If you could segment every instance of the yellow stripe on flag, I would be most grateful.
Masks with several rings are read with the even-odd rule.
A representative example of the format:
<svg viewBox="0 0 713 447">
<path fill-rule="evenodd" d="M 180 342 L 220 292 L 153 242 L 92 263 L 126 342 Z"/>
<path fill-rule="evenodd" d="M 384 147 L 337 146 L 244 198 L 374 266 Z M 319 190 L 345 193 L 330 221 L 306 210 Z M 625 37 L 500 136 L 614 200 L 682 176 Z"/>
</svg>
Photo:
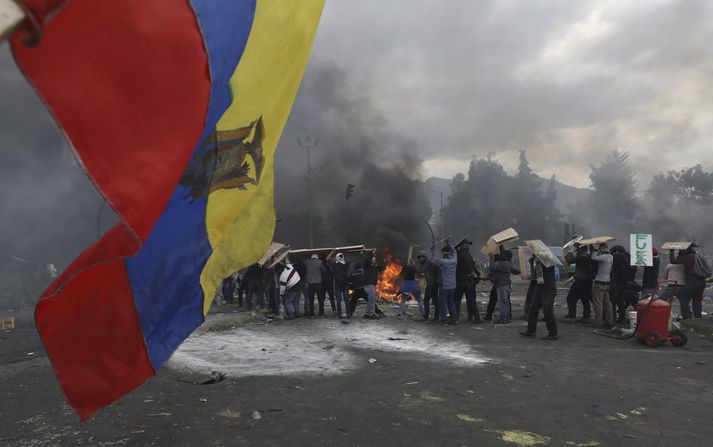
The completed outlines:
<svg viewBox="0 0 713 447">
<path fill-rule="evenodd" d="M 261 147 L 262 171 L 257 184 L 245 183 L 245 188 L 219 189 L 209 194 L 206 215 L 206 228 L 213 251 L 201 275 L 201 283 L 204 293 L 204 315 L 208 311 L 214 295 L 223 278 L 238 270 L 251 264 L 262 256 L 272 240 L 275 222 L 274 197 L 274 152 L 287 119 L 306 67 L 312 44 L 325 0 L 258 0 L 251 31 L 246 48 L 230 83 L 234 101 L 218 122 L 217 131 L 229 131 L 247 127 L 261 118 L 264 130 Z M 245 157 L 250 166 L 248 177 L 256 180 L 255 157 Z M 249 140 L 256 138 L 257 131 L 253 131 Z"/>
</svg>

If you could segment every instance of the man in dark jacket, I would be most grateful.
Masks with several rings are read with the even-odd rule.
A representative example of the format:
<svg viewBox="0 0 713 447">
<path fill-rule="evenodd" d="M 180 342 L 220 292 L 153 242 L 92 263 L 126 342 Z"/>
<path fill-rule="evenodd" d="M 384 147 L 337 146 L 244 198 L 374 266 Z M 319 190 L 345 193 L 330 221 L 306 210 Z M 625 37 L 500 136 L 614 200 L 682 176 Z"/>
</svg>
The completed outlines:
<svg viewBox="0 0 713 447">
<path fill-rule="evenodd" d="M 432 302 L 436 310 L 435 311 L 433 321 L 439 321 L 438 296 L 438 292 L 440 280 L 440 271 L 437 266 L 427 261 L 427 253 L 423 250 L 418 256 L 415 264 L 415 268 L 418 273 L 424 276 L 426 284 L 424 296 L 424 320 L 428 320 L 430 316 L 430 308 Z"/>
<path fill-rule="evenodd" d="M 630 266 L 630 256 L 622 246 L 614 246 L 610 251 L 613 257 L 613 261 L 611 275 L 611 290 L 612 304 L 614 308 L 615 319 L 617 323 L 622 324 L 626 322 L 627 294 L 628 283 L 634 279 L 636 272 L 636 267 Z M 632 268 L 634 269 L 632 275 Z"/>
<path fill-rule="evenodd" d="M 440 310 L 440 320 L 442 324 L 452 324 L 454 325 L 458 323 L 458 317 L 456 313 L 454 298 L 456 286 L 456 273 L 457 259 L 455 250 L 451 245 L 449 240 L 446 245 L 441 251 L 443 258 L 437 258 L 434 253 L 435 247 L 431 247 L 431 250 L 427 254 L 427 261 L 438 266 L 441 272 L 442 284 L 439 291 L 438 306 Z M 450 316 L 450 322 L 447 318 L 448 313 Z"/>
<path fill-rule="evenodd" d="M 314 317 L 314 300 L 316 297 L 319 302 L 319 316 L 324 318 L 324 296 L 322 292 L 322 278 L 324 267 L 322 262 L 319 258 L 317 254 L 312 254 L 310 258 L 303 261 L 305 269 L 305 278 L 307 285 L 307 298 L 308 314 L 310 318 Z"/>
<path fill-rule="evenodd" d="M 362 254 L 364 275 L 366 285 L 364 287 L 364 291 L 368 294 L 367 308 L 365 316 L 371 318 L 376 316 L 376 286 L 377 285 L 379 272 L 383 270 L 383 266 L 378 263 L 374 253 L 370 252 L 365 252 Z"/>
<path fill-rule="evenodd" d="M 681 309 L 681 317 L 684 319 L 691 319 L 691 313 L 690 303 L 694 299 L 694 306 L 693 313 L 696 318 L 702 318 L 702 300 L 698 302 L 698 297 L 702 297 L 705 287 L 706 273 L 696 267 L 696 263 L 702 263 L 705 270 L 709 270 L 707 265 L 702 258 L 698 260 L 696 258 L 700 256 L 695 250 L 698 246 L 694 243 L 688 249 L 680 251 L 678 256 L 675 256 L 674 250 L 670 250 L 670 264 L 683 264 L 685 271 L 686 286 L 679 291 L 678 298 Z"/>
<path fill-rule="evenodd" d="M 514 267 L 511 261 L 512 257 L 512 251 L 506 250 L 501 256 L 500 260 L 493 263 L 490 267 L 490 278 L 496 288 L 497 300 L 497 305 L 499 313 L 499 320 L 495 323 L 500 324 L 508 324 L 511 320 L 510 298 L 511 290 L 511 275 L 515 275 L 520 274 L 520 271 Z"/>
<path fill-rule="evenodd" d="M 456 315 L 460 315 L 460 308 L 463 296 L 465 293 L 468 320 L 478 324 L 482 323 L 478 309 L 476 299 L 476 286 L 480 279 L 477 273 L 476 263 L 469 250 L 470 245 L 472 245 L 471 241 L 465 240 L 456 247 L 457 253 L 456 280 L 455 303 L 456 311 Z"/>
<path fill-rule="evenodd" d="M 528 263 L 530 272 L 530 280 L 526 294 L 526 297 L 524 307 L 524 319 L 527 320 L 528 319 L 529 311 L 531 305 L 534 299 L 537 289 L 538 284 L 536 280 L 536 276 L 535 267 L 534 263 L 536 258 L 535 258 L 534 254 L 528 259 Z"/>
<path fill-rule="evenodd" d="M 424 315 L 424 308 L 420 288 L 416 279 L 417 272 L 414 266 L 407 264 L 402 269 L 400 275 L 403 281 L 400 289 L 397 293 L 401 296 L 401 300 L 397 316 L 405 315 L 405 306 L 409 296 L 413 296 L 419 307 L 420 314 L 423 319 Z"/>
<path fill-rule="evenodd" d="M 349 281 L 349 267 L 346 262 L 345 257 L 343 253 L 337 253 L 334 261 L 330 261 L 330 266 L 332 270 L 334 279 L 334 286 L 335 298 L 340 319 L 344 317 L 344 316 L 351 317 L 350 308 L 350 300 L 348 291 Z M 342 301 L 344 305 L 344 315 L 342 312 Z"/>
<path fill-rule="evenodd" d="M 537 290 L 529 311 L 527 330 L 519 333 L 525 337 L 534 337 L 536 332 L 539 313 L 540 309 L 542 309 L 548 332 L 547 336 L 542 338 L 549 340 L 555 340 L 559 338 L 558 334 L 558 330 L 553 310 L 556 293 L 556 289 L 555 266 L 545 267 L 539 259 L 535 260 L 536 281 L 538 284 Z"/>
<path fill-rule="evenodd" d="M 265 295 L 265 289 L 264 285 L 265 279 L 264 271 L 263 267 L 256 263 L 247 268 L 246 276 L 247 282 L 248 280 L 246 299 L 247 309 L 250 310 L 253 308 L 253 295 L 257 296 L 255 304 L 259 307 L 264 307 Z"/>
<path fill-rule="evenodd" d="M 660 268 L 660 258 L 657 247 L 653 247 L 653 265 L 645 267 L 644 266 L 642 282 L 642 299 L 649 298 L 652 296 L 657 286 Z"/>
<path fill-rule="evenodd" d="M 321 302 L 323 308 L 325 299 L 328 295 L 333 316 L 337 316 L 337 306 L 335 306 L 335 298 L 334 273 L 333 264 L 329 262 L 325 259 L 323 262 L 322 279 Z M 341 305 L 339 305 L 339 310 L 341 314 Z"/>
<path fill-rule="evenodd" d="M 591 260 L 586 246 L 575 244 L 576 249 L 576 253 L 567 253 L 566 258 L 567 264 L 575 264 L 574 279 L 567 296 L 568 315 L 564 318 L 569 319 L 576 320 L 576 310 L 577 302 L 581 300 L 583 309 L 582 321 L 590 321 L 591 315 L 592 287 L 594 278 L 596 274 L 596 263 Z"/>
</svg>

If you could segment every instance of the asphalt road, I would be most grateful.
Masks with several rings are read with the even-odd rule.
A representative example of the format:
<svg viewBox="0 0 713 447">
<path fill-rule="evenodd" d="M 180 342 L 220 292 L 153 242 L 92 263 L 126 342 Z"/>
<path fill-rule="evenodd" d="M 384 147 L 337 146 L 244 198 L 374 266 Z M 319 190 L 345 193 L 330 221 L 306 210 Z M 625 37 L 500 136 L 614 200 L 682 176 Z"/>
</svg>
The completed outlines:
<svg viewBox="0 0 713 447">
<path fill-rule="evenodd" d="M 697 332 L 691 333 L 689 343 L 684 349 L 666 345 L 654 350 L 629 340 L 616 340 L 597 336 L 581 325 L 560 323 L 561 340 L 524 339 L 517 334 L 525 323 L 445 326 L 392 317 L 343 325 L 333 318 L 252 324 L 218 332 L 208 331 L 191 339 L 160 374 L 83 424 L 65 403 L 28 312 L 19 312 L 17 330 L 0 333 L 0 446 L 121 446 L 343 445 L 522 446 L 713 446 L 713 424 L 709 423 L 713 399 L 713 338 Z M 213 367 L 227 371 L 227 379 L 212 385 L 198 385 Z M 518 316 L 522 296 L 512 298 Z M 539 335 L 545 335 L 544 323 L 540 323 Z"/>
</svg>

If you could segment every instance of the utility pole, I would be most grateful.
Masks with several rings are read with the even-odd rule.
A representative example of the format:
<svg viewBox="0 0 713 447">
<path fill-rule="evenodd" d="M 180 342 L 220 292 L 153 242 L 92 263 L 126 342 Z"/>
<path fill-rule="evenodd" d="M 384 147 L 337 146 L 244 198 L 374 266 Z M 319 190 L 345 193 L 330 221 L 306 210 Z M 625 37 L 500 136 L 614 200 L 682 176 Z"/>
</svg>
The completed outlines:
<svg viewBox="0 0 713 447">
<path fill-rule="evenodd" d="M 439 233 L 440 233 L 439 237 L 442 239 L 446 233 L 445 230 L 444 208 L 443 205 L 443 192 L 434 190 L 432 192 L 440 195 L 440 229 Z"/>
<path fill-rule="evenodd" d="M 314 173 L 317 169 L 312 169 L 310 151 L 318 146 L 319 142 L 318 138 L 315 139 L 310 136 L 306 136 L 303 138 L 297 138 L 297 144 L 302 148 L 306 150 L 307 170 L 306 176 L 307 190 L 308 221 L 309 241 L 309 248 L 314 248 L 313 218 L 312 187 L 312 178 Z"/>
</svg>

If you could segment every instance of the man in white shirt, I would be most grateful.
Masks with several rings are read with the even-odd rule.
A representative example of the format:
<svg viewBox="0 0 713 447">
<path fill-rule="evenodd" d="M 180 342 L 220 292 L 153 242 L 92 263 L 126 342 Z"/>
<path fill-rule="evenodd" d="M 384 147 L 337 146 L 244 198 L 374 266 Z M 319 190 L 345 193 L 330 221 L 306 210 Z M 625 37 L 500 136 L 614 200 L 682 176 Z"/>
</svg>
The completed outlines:
<svg viewBox="0 0 713 447">
<path fill-rule="evenodd" d="M 606 328 L 611 328 L 613 324 L 613 310 L 610 298 L 610 293 L 611 271 L 613 262 L 613 258 L 606 243 L 601 243 L 598 248 L 591 256 L 591 260 L 597 262 L 598 269 L 593 285 L 592 294 L 595 317 L 593 324 L 596 326 L 602 326 Z"/>
<path fill-rule="evenodd" d="M 298 285 L 301 279 L 299 274 L 290 262 L 289 260 L 285 260 L 285 267 L 280 275 L 279 281 L 280 287 L 280 294 L 283 298 L 285 310 L 285 315 L 287 319 L 293 319 L 297 311 L 297 304 L 301 291 Z"/>
</svg>

